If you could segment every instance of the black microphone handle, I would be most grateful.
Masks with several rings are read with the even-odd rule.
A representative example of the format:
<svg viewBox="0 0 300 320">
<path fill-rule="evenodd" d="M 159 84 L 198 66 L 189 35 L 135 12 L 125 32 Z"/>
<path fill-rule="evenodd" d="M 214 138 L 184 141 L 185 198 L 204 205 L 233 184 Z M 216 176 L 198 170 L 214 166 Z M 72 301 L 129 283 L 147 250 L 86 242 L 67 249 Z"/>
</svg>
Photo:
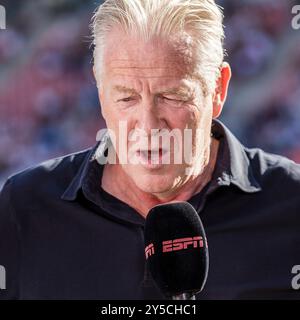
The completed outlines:
<svg viewBox="0 0 300 320">
<path fill-rule="evenodd" d="M 180 294 L 172 296 L 172 300 L 196 300 L 196 299 L 195 295 L 188 293 L 184 293 Z"/>
</svg>

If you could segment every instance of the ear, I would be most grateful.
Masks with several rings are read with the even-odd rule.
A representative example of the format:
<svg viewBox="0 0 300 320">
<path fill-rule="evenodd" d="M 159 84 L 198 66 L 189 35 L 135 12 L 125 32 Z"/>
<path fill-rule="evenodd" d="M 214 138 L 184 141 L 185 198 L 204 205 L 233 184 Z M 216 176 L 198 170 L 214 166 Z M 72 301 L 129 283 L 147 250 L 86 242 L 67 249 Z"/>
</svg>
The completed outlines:
<svg viewBox="0 0 300 320">
<path fill-rule="evenodd" d="M 225 101 L 226 101 L 229 84 L 231 77 L 231 70 L 230 66 L 227 62 L 223 62 L 222 67 L 221 65 L 220 75 L 217 81 L 216 86 L 215 92 L 213 96 L 213 118 L 218 118 L 220 115 L 222 111 Z"/>
</svg>

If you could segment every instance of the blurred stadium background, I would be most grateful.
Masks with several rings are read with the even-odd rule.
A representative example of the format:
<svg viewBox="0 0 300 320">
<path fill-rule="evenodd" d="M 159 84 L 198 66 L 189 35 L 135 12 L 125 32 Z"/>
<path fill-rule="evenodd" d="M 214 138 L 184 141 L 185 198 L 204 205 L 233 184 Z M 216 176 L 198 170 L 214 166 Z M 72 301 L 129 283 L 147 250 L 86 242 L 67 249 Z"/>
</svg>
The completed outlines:
<svg viewBox="0 0 300 320">
<path fill-rule="evenodd" d="M 89 147 L 95 143 L 96 132 L 105 125 L 100 112 L 96 87 L 92 74 L 89 24 L 93 11 L 101 1 L 79 0 L 0 0 L 0 4 L 5 6 L 7 14 L 7 30 L 0 30 L 0 187 L 9 175 L 46 159 L 69 153 Z M 269 151 L 287 156 L 300 163 L 300 30 L 293 30 L 291 26 L 291 7 L 300 2 L 291 0 L 220 0 L 216 2 L 225 8 L 226 44 L 228 55 L 227 59 L 231 64 L 233 71 L 233 78 L 228 98 L 221 119 L 241 140 L 247 146 L 257 146 Z"/>
</svg>

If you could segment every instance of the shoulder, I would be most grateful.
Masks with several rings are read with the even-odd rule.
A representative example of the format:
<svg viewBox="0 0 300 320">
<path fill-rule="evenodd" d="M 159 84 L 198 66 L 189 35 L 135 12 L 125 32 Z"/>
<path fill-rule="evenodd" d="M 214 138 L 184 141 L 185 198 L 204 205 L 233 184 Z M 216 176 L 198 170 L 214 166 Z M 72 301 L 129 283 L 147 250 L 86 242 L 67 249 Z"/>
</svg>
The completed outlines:
<svg viewBox="0 0 300 320">
<path fill-rule="evenodd" d="M 54 192 L 58 193 L 63 191 L 73 179 L 83 162 L 91 151 L 91 147 L 90 149 L 83 150 L 59 157 L 47 160 L 14 174 L 8 178 L 1 192 L 2 193 L 9 192 L 11 198 L 18 199 L 23 199 L 27 197 L 30 197 L 44 193 Z"/>
<path fill-rule="evenodd" d="M 252 171 L 255 177 L 262 185 L 268 186 L 279 189 L 284 193 L 286 191 L 299 194 L 300 188 L 300 164 L 295 163 L 294 161 L 286 157 L 279 155 L 267 152 L 261 149 L 257 148 L 245 148 L 245 151 L 248 157 Z"/>
</svg>

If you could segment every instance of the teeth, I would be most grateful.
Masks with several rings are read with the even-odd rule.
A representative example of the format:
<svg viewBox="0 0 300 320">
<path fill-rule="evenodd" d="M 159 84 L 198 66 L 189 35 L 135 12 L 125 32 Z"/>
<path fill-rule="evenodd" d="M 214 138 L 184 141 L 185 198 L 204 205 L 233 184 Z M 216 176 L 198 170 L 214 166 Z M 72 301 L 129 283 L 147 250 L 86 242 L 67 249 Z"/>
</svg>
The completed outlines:
<svg viewBox="0 0 300 320">
<path fill-rule="evenodd" d="M 159 151 L 151 151 L 145 150 L 147 151 L 140 151 L 140 152 L 143 156 L 148 157 L 149 156 L 150 157 L 152 155 L 156 155 L 160 153 Z"/>
<path fill-rule="evenodd" d="M 147 157 L 148 157 L 149 152 L 147 151 L 142 151 L 140 152 L 142 156 L 146 158 Z"/>
<path fill-rule="evenodd" d="M 159 161 L 160 155 L 160 151 L 158 150 L 142 150 L 141 149 L 140 154 L 144 160 L 153 162 L 154 163 L 158 163 Z"/>
<path fill-rule="evenodd" d="M 149 158 L 147 157 L 151 158 L 149 157 L 153 156 L 159 155 L 159 152 L 147 151 L 141 151 L 141 155 L 144 157 Z"/>
</svg>

